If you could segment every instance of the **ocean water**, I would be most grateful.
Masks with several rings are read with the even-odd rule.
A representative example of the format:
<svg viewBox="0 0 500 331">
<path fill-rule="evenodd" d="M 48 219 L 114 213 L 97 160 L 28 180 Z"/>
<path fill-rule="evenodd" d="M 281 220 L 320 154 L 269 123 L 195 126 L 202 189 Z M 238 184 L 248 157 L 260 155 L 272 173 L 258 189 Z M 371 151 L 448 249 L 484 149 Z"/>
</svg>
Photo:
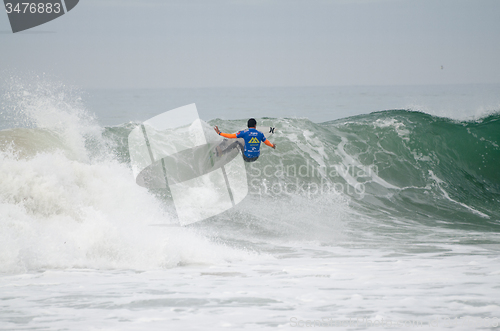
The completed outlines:
<svg viewBox="0 0 500 331">
<path fill-rule="evenodd" d="M 383 330 L 387 329 L 496 330 L 500 324 L 500 85 L 370 87 L 236 88 L 148 90 L 84 90 L 41 79 L 30 81 L 12 80 L 2 86 L 0 105 L 0 330 L 143 330 L 300 329 Z M 245 127 L 247 117 L 256 117 L 260 124 L 272 124 L 279 131 L 270 139 L 278 145 L 276 151 L 263 146 L 260 160 L 246 166 L 250 192 L 241 204 L 217 216 L 188 226 L 179 226 L 169 191 L 149 190 L 134 184 L 127 144 L 128 133 L 143 121 L 163 112 L 195 101 L 202 119 L 230 133 Z"/>
</svg>

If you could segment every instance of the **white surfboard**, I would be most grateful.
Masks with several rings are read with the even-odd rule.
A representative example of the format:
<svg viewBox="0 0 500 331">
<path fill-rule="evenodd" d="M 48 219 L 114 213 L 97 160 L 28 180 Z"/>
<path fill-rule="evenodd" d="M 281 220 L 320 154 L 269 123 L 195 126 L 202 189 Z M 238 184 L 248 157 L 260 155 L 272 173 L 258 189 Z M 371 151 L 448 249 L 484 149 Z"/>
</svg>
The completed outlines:
<svg viewBox="0 0 500 331">
<path fill-rule="evenodd" d="M 257 130 L 263 132 L 266 137 L 267 138 L 273 134 L 275 133 L 276 129 L 275 127 L 263 126 L 257 126 L 256 128 Z"/>
</svg>

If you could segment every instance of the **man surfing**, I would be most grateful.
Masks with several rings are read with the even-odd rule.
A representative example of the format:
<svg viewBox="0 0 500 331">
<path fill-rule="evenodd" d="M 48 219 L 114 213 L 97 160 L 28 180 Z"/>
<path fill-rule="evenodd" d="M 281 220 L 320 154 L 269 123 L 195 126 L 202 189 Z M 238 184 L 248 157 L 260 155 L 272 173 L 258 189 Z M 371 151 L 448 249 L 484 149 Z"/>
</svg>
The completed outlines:
<svg viewBox="0 0 500 331">
<path fill-rule="evenodd" d="M 226 138 L 243 138 L 245 143 L 244 147 L 238 140 L 229 146 L 223 151 L 221 151 L 220 147 L 217 147 L 217 151 L 219 155 L 225 154 L 229 151 L 237 147 L 242 151 L 244 161 L 249 162 L 253 162 L 257 160 L 260 154 L 260 146 L 261 142 L 263 142 L 274 149 L 276 148 L 276 145 L 268 141 L 262 132 L 258 131 L 256 128 L 256 120 L 252 118 L 247 122 L 248 129 L 240 131 L 239 132 L 230 134 L 226 133 L 222 133 L 217 126 L 213 127 L 217 134 Z"/>
</svg>

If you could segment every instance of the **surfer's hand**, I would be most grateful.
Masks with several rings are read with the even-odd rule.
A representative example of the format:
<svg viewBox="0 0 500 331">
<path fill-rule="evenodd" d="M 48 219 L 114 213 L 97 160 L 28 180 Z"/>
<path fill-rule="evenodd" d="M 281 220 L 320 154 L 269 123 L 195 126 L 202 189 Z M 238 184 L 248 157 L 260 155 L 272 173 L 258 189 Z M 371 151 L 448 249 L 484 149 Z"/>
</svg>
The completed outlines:
<svg viewBox="0 0 500 331">
<path fill-rule="evenodd" d="M 276 144 L 273 143 L 273 144 L 272 148 L 275 149 L 276 149 Z"/>
<path fill-rule="evenodd" d="M 220 131 L 217 125 L 216 127 L 215 125 L 214 129 L 216 133 L 220 135 Z"/>
</svg>

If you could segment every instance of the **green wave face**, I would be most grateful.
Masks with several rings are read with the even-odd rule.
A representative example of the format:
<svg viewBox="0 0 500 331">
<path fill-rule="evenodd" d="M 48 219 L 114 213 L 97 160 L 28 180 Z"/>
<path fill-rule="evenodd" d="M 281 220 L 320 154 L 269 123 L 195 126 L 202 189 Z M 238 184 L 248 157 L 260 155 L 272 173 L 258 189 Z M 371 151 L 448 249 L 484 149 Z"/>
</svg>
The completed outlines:
<svg viewBox="0 0 500 331">
<path fill-rule="evenodd" d="M 379 176 L 389 183 L 400 188 L 385 195 L 383 190 L 377 190 L 374 186 L 371 194 L 377 198 L 365 203 L 363 207 L 376 211 L 387 209 L 393 214 L 410 218 L 416 218 L 424 221 L 445 220 L 455 225 L 460 224 L 490 228 L 498 226 L 500 194 L 500 168 L 497 164 L 500 160 L 500 116 L 495 114 L 477 121 L 460 122 L 416 112 L 400 111 L 380 112 L 321 124 L 336 135 L 348 140 L 343 149 L 356 160 L 364 164 L 375 164 L 378 168 Z"/>
</svg>

